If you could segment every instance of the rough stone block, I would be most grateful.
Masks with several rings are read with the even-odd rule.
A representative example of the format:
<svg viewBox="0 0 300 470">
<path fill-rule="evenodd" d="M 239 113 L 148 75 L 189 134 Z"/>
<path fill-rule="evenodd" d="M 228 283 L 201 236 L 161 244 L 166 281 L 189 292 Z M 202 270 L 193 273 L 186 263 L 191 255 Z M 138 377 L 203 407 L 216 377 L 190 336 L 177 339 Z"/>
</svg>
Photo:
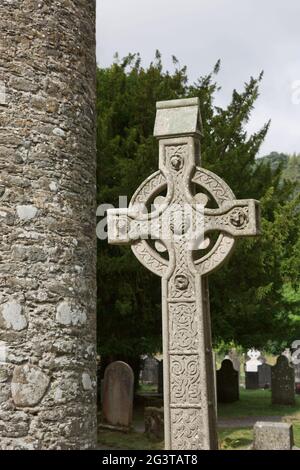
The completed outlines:
<svg viewBox="0 0 300 470">
<path fill-rule="evenodd" d="M 293 433 L 293 428 L 291 424 L 285 423 L 263 422 L 257 422 L 254 426 L 254 435 L 253 450 L 291 450 L 294 444 Z"/>
<path fill-rule="evenodd" d="M 24 406 L 28 407 L 37 405 L 43 397 L 48 387 L 49 383 L 49 377 L 40 370 L 35 366 L 26 365 L 24 366 L 17 366 L 14 371 L 13 378 L 11 386 L 13 401 L 18 406 Z"/>
<path fill-rule="evenodd" d="M 145 432 L 147 436 L 151 439 L 162 441 L 164 438 L 164 412 L 163 408 L 149 407 L 145 407 Z"/>
</svg>

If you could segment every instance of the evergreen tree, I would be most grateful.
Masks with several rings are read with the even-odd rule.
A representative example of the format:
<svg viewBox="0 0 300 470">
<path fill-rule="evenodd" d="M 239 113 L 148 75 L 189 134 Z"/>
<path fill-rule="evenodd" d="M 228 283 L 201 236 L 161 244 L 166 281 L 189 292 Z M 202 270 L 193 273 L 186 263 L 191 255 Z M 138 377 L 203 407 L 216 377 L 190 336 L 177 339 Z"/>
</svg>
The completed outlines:
<svg viewBox="0 0 300 470">
<path fill-rule="evenodd" d="M 98 204 L 108 203 L 118 207 L 118 195 L 127 195 L 131 197 L 140 183 L 158 168 L 158 147 L 153 135 L 156 101 L 195 96 L 200 98 L 203 126 L 202 149 L 202 165 L 221 176 L 233 189 L 237 198 L 255 198 L 261 200 L 262 212 L 262 237 L 238 241 L 236 251 L 227 265 L 210 277 L 211 308 L 215 343 L 232 341 L 243 346 L 264 346 L 268 340 L 283 342 L 293 327 L 283 289 L 284 283 L 291 281 L 298 283 L 297 262 L 293 269 L 289 267 L 290 252 L 299 244 L 299 211 L 292 197 L 293 185 L 287 181 L 282 182 L 281 177 L 283 169 L 281 165 L 272 168 L 269 163 L 256 161 L 256 156 L 267 132 L 269 123 L 256 133 L 248 136 L 245 129 L 257 97 L 262 74 L 257 78 L 251 78 L 240 93 L 234 89 L 230 105 L 225 109 L 214 106 L 214 98 L 219 89 L 215 79 L 221 65 L 218 61 L 212 73 L 202 77 L 194 85 L 189 85 L 186 68 L 179 67 L 177 59 L 173 57 L 174 73 L 164 72 L 159 51 L 155 59 L 147 68 L 142 67 L 140 55 L 130 54 L 122 60 L 117 59 L 111 67 L 98 70 Z M 145 269 L 134 257 L 129 247 L 109 246 L 106 241 L 99 241 L 98 266 L 98 277 L 99 353 L 105 358 L 126 360 L 138 369 L 138 357 L 144 353 L 153 353 L 161 349 L 161 302 L 160 280 Z M 289 269 L 295 277 L 290 280 Z"/>
</svg>

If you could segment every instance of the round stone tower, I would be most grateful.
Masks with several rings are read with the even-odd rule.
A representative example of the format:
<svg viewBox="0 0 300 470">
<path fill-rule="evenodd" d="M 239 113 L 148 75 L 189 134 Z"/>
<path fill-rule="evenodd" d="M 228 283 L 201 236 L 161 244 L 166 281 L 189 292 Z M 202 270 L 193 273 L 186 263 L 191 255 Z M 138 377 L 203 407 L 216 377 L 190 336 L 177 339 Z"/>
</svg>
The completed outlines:
<svg viewBox="0 0 300 470">
<path fill-rule="evenodd" d="M 0 47 L 0 332 L 0 449 L 89 449 L 96 445 L 96 222 L 96 149 L 95 126 L 95 0 L 1 0 L 0 9 L 1 42 Z"/>
</svg>

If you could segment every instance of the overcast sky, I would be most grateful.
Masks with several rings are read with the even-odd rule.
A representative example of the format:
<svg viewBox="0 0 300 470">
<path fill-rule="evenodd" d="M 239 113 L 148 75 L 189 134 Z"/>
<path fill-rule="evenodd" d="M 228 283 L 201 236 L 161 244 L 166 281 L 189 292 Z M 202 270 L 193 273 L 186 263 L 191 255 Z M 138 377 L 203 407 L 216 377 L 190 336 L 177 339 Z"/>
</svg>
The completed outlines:
<svg viewBox="0 0 300 470">
<path fill-rule="evenodd" d="M 258 130 L 270 117 L 272 122 L 270 131 L 259 154 L 263 155 L 273 151 L 291 153 L 300 151 L 300 0 L 128 0 L 97 0 L 97 63 L 104 68 L 112 63 L 114 53 L 118 52 L 121 58 L 131 52 L 140 52 L 145 67 L 154 58 L 155 50 L 159 49 L 163 57 L 163 63 L 169 70 L 173 70 L 171 55 L 175 55 L 179 60 L 181 65 L 187 65 L 189 78 L 193 81 L 210 71 L 219 57 L 223 64 L 217 80 L 222 87 L 216 101 L 217 105 L 226 106 L 234 88 L 241 90 L 245 81 L 251 76 L 257 76 L 262 69 L 266 73 L 260 89 L 261 94 L 253 112 L 252 120 L 248 127 L 249 131 Z"/>
</svg>

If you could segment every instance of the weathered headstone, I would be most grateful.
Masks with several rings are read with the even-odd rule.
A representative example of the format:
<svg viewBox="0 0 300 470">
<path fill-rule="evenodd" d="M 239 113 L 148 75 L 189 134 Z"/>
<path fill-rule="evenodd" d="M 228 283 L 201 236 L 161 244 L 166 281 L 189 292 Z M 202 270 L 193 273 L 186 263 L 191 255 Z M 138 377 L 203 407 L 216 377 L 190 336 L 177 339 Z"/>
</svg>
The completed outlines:
<svg viewBox="0 0 300 470">
<path fill-rule="evenodd" d="M 217 399 L 218 403 L 229 403 L 234 402 L 239 400 L 239 375 L 238 371 L 234 367 L 232 361 L 229 359 L 224 359 L 219 370 L 217 370 Z"/>
<path fill-rule="evenodd" d="M 300 383 L 300 364 L 298 363 L 292 363 L 295 373 L 295 383 L 298 384 Z"/>
<path fill-rule="evenodd" d="M 141 381 L 146 384 L 150 384 L 157 385 L 158 383 L 158 361 L 157 359 L 153 357 L 147 356 L 143 361 L 143 363 L 141 375 Z"/>
<path fill-rule="evenodd" d="M 109 244 L 131 244 L 134 254 L 148 269 L 162 278 L 162 309 L 163 325 L 165 445 L 166 449 L 191 450 L 217 448 L 218 442 L 217 436 L 209 304 L 208 274 L 221 266 L 232 251 L 237 237 L 254 236 L 258 234 L 259 216 L 258 203 L 254 200 L 236 200 L 234 194 L 224 181 L 211 172 L 201 167 L 200 143 L 201 123 L 198 97 L 157 103 L 157 111 L 154 134 L 159 140 L 159 170 L 145 180 L 133 196 L 128 210 L 120 209 L 108 209 L 108 230 Z M 218 232 L 217 241 L 210 238 L 210 232 Z M 154 207 L 150 214 L 147 209 L 154 200 Z M 168 250 L 168 259 L 160 254 Z M 148 242 L 151 238 L 155 247 Z M 211 205 L 212 200 L 218 207 Z M 166 196 L 158 195 L 166 192 Z"/>
<path fill-rule="evenodd" d="M 255 390 L 259 388 L 259 381 L 258 372 L 245 372 L 245 388 L 248 390 Z"/>
<path fill-rule="evenodd" d="M 264 363 L 258 366 L 258 382 L 259 388 L 267 389 L 271 388 L 271 367 L 269 364 L 265 363 Z"/>
<path fill-rule="evenodd" d="M 61 450 L 94 449 L 97 443 L 96 327 L 96 124 L 95 0 L 83 1 L 64 1 L 0 0 L 0 7 L 0 89 L 0 113 L 1 117 L 0 156 L 1 178 L 0 184 L 1 204 L 0 230 L 1 244 L 1 282 L 0 339 L 7 344 L 5 364 L 0 367 L 0 450 Z"/>
<path fill-rule="evenodd" d="M 103 424 L 127 430 L 131 427 L 132 423 L 133 400 L 134 382 L 134 375 L 130 366 L 124 362 L 120 361 L 116 361 L 107 366 L 104 376 L 102 410 Z"/>
<path fill-rule="evenodd" d="M 300 392 L 300 366 L 299 364 L 295 364 L 291 363 L 292 368 L 293 367 L 295 375 L 295 388 L 296 394 L 299 394 Z"/>
<path fill-rule="evenodd" d="M 295 388 L 296 394 L 300 394 L 300 341 L 296 339 L 291 346 L 291 355 L 290 360 L 295 372 Z"/>
<path fill-rule="evenodd" d="M 278 357 L 276 364 L 272 368 L 271 378 L 272 386 L 272 403 L 282 405 L 295 405 L 295 373 L 293 368 L 286 357 L 282 355 Z"/>
<path fill-rule="evenodd" d="M 294 444 L 293 431 L 293 427 L 291 424 L 274 422 L 257 422 L 254 426 L 254 433 L 253 450 L 292 450 Z"/>
</svg>

